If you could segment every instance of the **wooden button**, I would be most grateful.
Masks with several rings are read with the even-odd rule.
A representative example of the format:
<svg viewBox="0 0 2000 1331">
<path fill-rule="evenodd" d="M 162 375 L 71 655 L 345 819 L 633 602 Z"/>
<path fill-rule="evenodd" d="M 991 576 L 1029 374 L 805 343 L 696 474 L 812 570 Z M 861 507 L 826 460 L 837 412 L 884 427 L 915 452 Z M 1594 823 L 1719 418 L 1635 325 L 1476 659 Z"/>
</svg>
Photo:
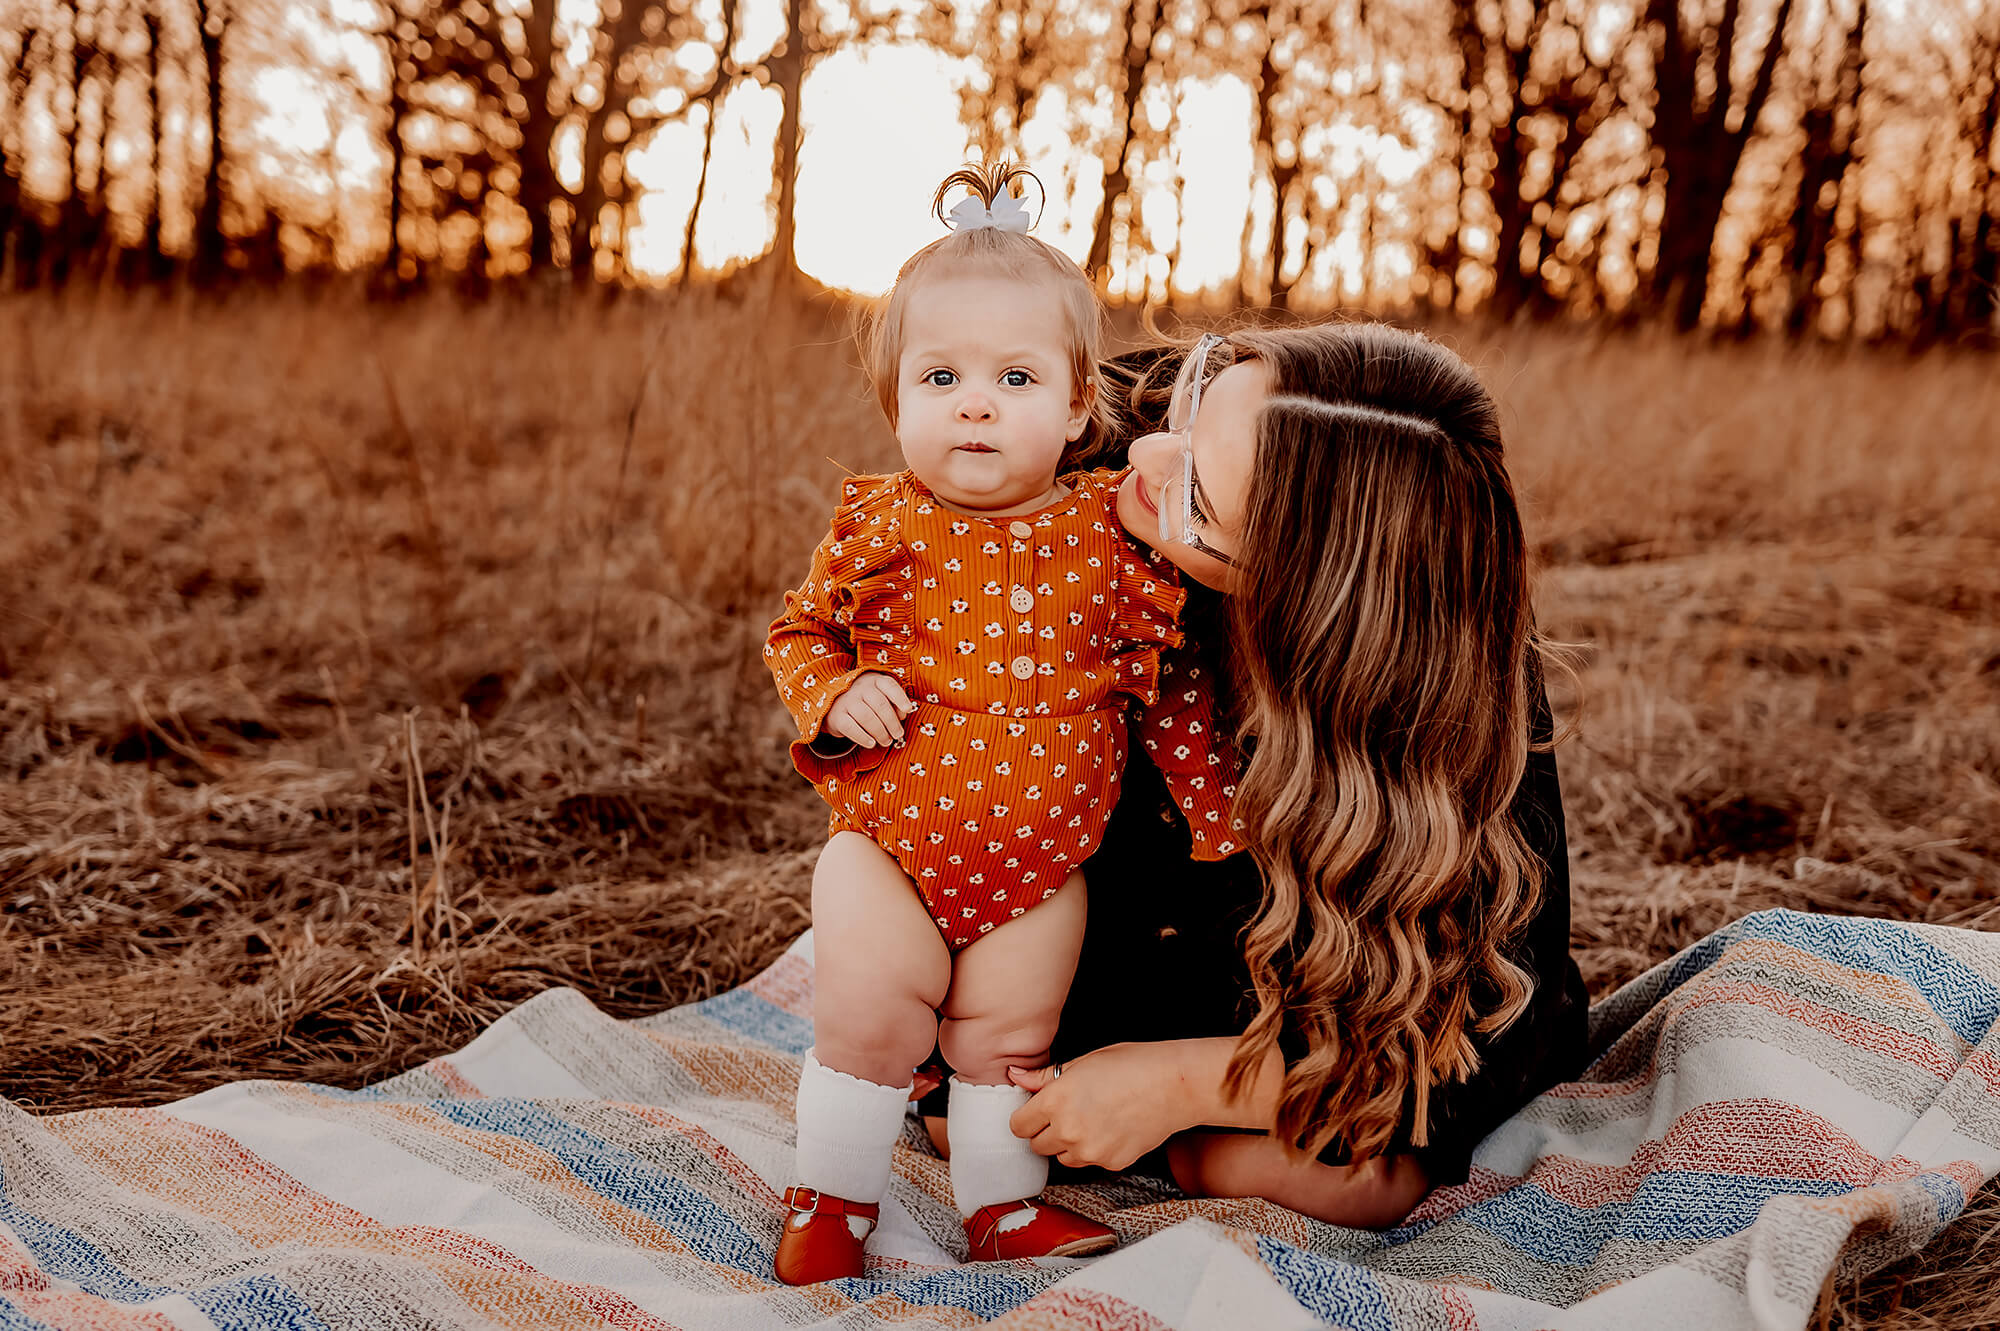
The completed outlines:
<svg viewBox="0 0 2000 1331">
<path fill-rule="evenodd" d="M 1035 603 L 1035 599 L 1032 593 L 1024 587 L 1016 586 L 1010 597 L 1010 606 L 1015 612 L 1026 613 L 1033 609 Z"/>
<path fill-rule="evenodd" d="M 1032 677 L 1036 671 L 1036 663 L 1030 658 L 1024 654 L 1013 659 L 1010 669 L 1012 673 L 1017 679 L 1026 680 Z"/>
<path fill-rule="evenodd" d="M 1015 538 L 1025 539 L 1031 536 L 1033 531 L 1032 527 L 1024 521 L 1016 520 L 1010 524 L 1009 531 Z"/>
</svg>

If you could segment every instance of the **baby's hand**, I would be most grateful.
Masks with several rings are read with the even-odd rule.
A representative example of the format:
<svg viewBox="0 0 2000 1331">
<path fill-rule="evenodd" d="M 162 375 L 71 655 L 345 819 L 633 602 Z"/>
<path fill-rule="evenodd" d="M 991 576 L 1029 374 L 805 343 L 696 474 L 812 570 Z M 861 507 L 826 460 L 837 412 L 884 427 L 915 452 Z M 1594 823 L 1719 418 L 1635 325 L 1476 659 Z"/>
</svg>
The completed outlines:
<svg viewBox="0 0 2000 1331">
<path fill-rule="evenodd" d="M 903 738 L 904 730 L 902 719 L 914 710 L 914 704 L 893 676 L 878 671 L 859 675 L 828 709 L 822 729 L 824 733 L 835 734 L 864 747 L 887 746 Z"/>
</svg>

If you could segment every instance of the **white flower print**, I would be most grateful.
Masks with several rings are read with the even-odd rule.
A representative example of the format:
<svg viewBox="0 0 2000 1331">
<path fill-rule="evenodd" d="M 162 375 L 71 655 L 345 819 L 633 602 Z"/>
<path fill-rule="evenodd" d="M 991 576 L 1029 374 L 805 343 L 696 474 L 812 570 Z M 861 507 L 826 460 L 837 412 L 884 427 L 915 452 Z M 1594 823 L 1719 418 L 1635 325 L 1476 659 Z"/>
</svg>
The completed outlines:
<svg viewBox="0 0 2000 1331">
<path fill-rule="evenodd" d="M 938 585 L 937 579 L 933 577 L 927 577 L 922 580 L 922 586 L 926 589 L 935 589 Z"/>
<path fill-rule="evenodd" d="M 998 638 L 1004 636 L 1004 627 L 1000 624 L 996 622 L 987 624 L 984 631 L 989 638 Z"/>
<path fill-rule="evenodd" d="M 992 661 L 988 663 L 987 670 L 989 674 L 997 677 L 1006 673 L 1004 667 L 997 661 Z"/>
<path fill-rule="evenodd" d="M 989 580 L 982 588 L 983 593 L 987 595 L 1000 595 L 1002 592 L 1001 584 L 996 580 Z"/>
<path fill-rule="evenodd" d="M 953 753 L 948 752 L 940 756 L 939 762 L 941 766 L 948 767 L 958 765 L 958 757 Z"/>
<path fill-rule="evenodd" d="M 1041 786 L 1031 784 L 1024 792 L 1024 797 L 1031 800 L 1040 800 L 1042 796 Z"/>
<path fill-rule="evenodd" d="M 937 808 L 942 811 L 949 812 L 955 808 L 955 801 L 949 796 L 940 795 L 937 799 Z"/>
<path fill-rule="evenodd" d="M 967 689 L 968 685 L 968 681 L 963 677 L 956 677 L 949 682 L 949 687 L 955 691 L 963 691 Z"/>
<path fill-rule="evenodd" d="M 999 542 L 994 540 L 988 540 L 981 545 L 982 553 L 992 557 L 1002 554 L 1002 548 Z"/>
<path fill-rule="evenodd" d="M 966 780 L 966 789 L 976 792 L 983 791 L 983 781 L 976 778 Z"/>
<path fill-rule="evenodd" d="M 962 521 L 955 521 L 950 524 L 950 531 L 952 535 L 959 536 L 969 534 L 971 528 L 969 523 Z"/>
<path fill-rule="evenodd" d="M 943 624 L 941 619 L 937 617 L 932 617 L 926 621 L 925 626 L 926 630 L 934 632 L 938 632 L 943 630 Z"/>
<path fill-rule="evenodd" d="M 969 610 L 971 603 L 967 600 L 958 598 L 954 598 L 950 604 L 951 612 L 955 614 L 962 614 Z"/>
<path fill-rule="evenodd" d="M 1011 763 L 1005 761 L 997 762 L 994 768 L 995 773 L 1003 776 L 1012 774 Z"/>
<path fill-rule="evenodd" d="M 977 646 L 975 642 L 968 640 L 962 640 L 958 642 L 956 649 L 959 655 L 969 655 L 973 653 L 977 650 Z"/>
<path fill-rule="evenodd" d="M 963 566 L 961 561 L 958 558 L 954 557 L 947 560 L 943 566 L 944 570 L 948 572 L 955 573 L 960 572 Z"/>
</svg>

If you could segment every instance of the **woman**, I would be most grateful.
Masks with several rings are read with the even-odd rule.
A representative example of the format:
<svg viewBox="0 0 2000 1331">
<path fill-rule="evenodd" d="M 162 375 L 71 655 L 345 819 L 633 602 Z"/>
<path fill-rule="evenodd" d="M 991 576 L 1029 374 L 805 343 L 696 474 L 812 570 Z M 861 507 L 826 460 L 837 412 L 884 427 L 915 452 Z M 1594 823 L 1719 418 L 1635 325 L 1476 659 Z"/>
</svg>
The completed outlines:
<svg viewBox="0 0 2000 1331">
<path fill-rule="evenodd" d="M 1177 668 L 1217 670 L 1248 756 L 1235 798 L 1252 851 L 1217 864 L 1192 861 L 1187 828 L 1146 763 L 1135 763 L 1102 847 L 1087 865 L 1090 925 L 1049 1068 L 1014 1076 L 1035 1095 L 1012 1124 L 1040 1152 L 1071 1166 L 1164 1166 L 1190 1195 L 1259 1196 L 1330 1222 L 1379 1228 L 1399 1221 L 1431 1187 L 1464 1180 L 1472 1147 L 1508 1114 L 1582 1065 L 1586 997 L 1568 946 L 1566 844 L 1518 510 L 1504 466 L 1496 405 L 1461 358 L 1420 336 L 1376 324 L 1254 331 L 1129 356 L 1112 370 L 1135 432 L 1119 519 L 1198 583 L 1188 610 L 1193 650 Z"/>
</svg>

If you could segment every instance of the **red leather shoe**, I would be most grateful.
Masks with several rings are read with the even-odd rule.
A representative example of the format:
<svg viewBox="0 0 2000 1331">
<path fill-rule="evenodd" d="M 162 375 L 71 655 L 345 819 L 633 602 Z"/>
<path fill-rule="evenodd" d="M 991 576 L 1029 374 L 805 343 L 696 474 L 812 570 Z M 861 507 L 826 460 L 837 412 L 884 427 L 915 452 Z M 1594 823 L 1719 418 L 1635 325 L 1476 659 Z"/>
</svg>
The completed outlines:
<svg viewBox="0 0 2000 1331">
<path fill-rule="evenodd" d="M 1103 1252 L 1117 1245 L 1117 1234 L 1108 1227 L 1038 1198 L 982 1207 L 964 1222 L 968 1243 L 968 1261 L 989 1261 L 1052 1256 L 1079 1257 Z"/>
<path fill-rule="evenodd" d="M 862 1275 L 864 1242 L 879 1220 L 879 1205 L 852 1202 L 797 1186 L 787 1189 L 783 1197 L 790 1211 L 774 1259 L 775 1276 L 784 1283 L 795 1286 Z"/>
</svg>

